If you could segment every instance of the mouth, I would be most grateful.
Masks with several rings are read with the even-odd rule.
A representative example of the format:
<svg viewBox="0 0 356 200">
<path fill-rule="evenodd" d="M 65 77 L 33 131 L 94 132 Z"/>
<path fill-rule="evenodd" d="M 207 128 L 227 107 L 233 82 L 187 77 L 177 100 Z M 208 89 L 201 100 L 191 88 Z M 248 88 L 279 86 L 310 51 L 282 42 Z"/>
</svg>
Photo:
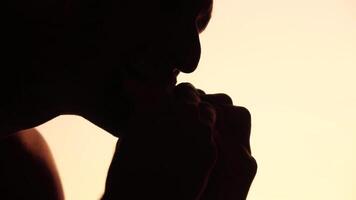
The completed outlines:
<svg viewBox="0 0 356 200">
<path fill-rule="evenodd" d="M 163 84 L 169 88 L 174 88 L 177 83 L 177 78 L 180 72 L 181 71 L 176 68 L 174 68 L 167 74 L 162 76 L 163 78 L 162 83 L 163 81 Z"/>
<path fill-rule="evenodd" d="M 158 88 L 164 88 L 170 90 L 174 88 L 177 83 L 177 78 L 181 70 L 177 67 L 161 60 L 160 62 L 146 62 L 133 65 L 127 68 L 129 73 L 131 77 L 145 84 L 151 85 Z"/>
<path fill-rule="evenodd" d="M 180 72 L 181 71 L 176 68 L 174 68 L 172 72 L 175 77 L 177 77 L 179 74 Z"/>
<path fill-rule="evenodd" d="M 167 94 L 172 94 L 177 83 L 177 77 L 181 71 L 176 68 L 171 69 L 167 70 L 163 70 L 151 71 L 151 75 L 149 79 L 145 79 L 148 81 L 141 82 L 149 88 L 151 87 L 154 91 L 155 90 L 161 91 Z"/>
<path fill-rule="evenodd" d="M 175 86 L 177 82 L 177 78 L 180 72 L 181 71 L 176 68 L 174 68 L 171 75 L 173 81 L 173 85 Z"/>
</svg>

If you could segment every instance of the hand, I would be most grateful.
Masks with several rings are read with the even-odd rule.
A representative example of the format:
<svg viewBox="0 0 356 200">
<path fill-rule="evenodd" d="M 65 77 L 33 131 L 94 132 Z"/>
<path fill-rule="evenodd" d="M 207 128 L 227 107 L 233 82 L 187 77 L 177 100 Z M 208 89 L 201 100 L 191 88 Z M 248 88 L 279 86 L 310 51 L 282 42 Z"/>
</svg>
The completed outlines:
<svg viewBox="0 0 356 200">
<path fill-rule="evenodd" d="M 218 147 L 218 157 L 217 162 L 210 176 L 208 185 L 203 195 L 202 200 L 243 200 L 247 198 L 248 191 L 256 173 L 257 167 L 256 161 L 251 155 L 250 145 L 249 140 L 250 136 L 251 120 L 250 113 L 246 108 L 234 106 L 230 97 L 224 94 L 207 95 L 201 92 L 200 92 L 202 101 L 209 102 L 215 109 L 217 118 L 215 127 L 218 134 L 215 134 L 215 141 Z"/>
<path fill-rule="evenodd" d="M 138 92 L 134 101 L 136 105 L 135 112 L 131 116 L 127 131 L 121 137 L 109 170 L 106 186 L 106 190 L 103 199 L 143 199 L 198 200 L 205 188 L 211 171 L 215 164 L 216 158 L 216 145 L 213 138 L 215 122 L 215 114 L 210 104 L 202 103 L 193 86 L 187 83 L 178 85 L 170 95 L 164 95 L 160 92 L 150 91 L 146 88 Z M 145 91 L 147 95 L 142 95 Z"/>
</svg>

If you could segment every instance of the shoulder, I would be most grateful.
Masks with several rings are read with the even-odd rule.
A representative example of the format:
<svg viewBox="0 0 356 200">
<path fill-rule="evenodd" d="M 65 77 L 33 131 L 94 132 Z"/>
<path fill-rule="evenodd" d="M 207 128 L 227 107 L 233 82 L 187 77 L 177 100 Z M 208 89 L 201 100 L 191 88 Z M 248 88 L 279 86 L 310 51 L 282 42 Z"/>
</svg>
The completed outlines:
<svg viewBox="0 0 356 200">
<path fill-rule="evenodd" d="M 34 129 L 27 129 L 29 130 L 19 132 L 7 138 L 0 141 L 0 159 L 1 163 L 0 168 L 0 189 L 1 199 L 46 199 L 63 200 L 63 193 L 60 180 L 58 174 L 51 152 L 46 142 L 40 133 Z"/>
</svg>

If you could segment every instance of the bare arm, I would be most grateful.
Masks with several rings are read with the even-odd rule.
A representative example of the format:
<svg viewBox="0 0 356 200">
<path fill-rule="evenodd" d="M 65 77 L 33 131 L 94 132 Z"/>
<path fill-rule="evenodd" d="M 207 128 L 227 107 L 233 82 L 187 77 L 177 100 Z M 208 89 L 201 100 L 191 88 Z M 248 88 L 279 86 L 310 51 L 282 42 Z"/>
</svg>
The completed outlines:
<svg viewBox="0 0 356 200">
<path fill-rule="evenodd" d="M 0 141 L 0 199 L 32 199 L 45 200 L 49 199 L 58 200 L 64 200 L 64 195 L 56 166 L 49 148 L 45 140 L 37 130 L 33 129 L 29 129 L 14 134 Z"/>
</svg>

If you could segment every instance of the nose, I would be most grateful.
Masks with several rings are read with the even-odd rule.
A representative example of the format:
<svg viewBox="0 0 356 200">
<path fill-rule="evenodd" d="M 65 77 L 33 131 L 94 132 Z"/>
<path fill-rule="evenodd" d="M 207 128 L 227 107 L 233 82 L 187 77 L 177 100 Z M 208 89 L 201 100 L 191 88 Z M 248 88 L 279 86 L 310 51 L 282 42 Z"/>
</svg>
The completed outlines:
<svg viewBox="0 0 356 200">
<path fill-rule="evenodd" d="M 177 51 L 174 56 L 175 56 L 175 67 L 182 72 L 186 73 L 190 73 L 194 71 L 197 67 L 200 59 L 201 51 L 201 47 L 199 37 L 199 33 L 195 25 L 189 29 L 182 30 L 180 34 L 180 36 L 181 40 L 177 40 Z"/>
</svg>

